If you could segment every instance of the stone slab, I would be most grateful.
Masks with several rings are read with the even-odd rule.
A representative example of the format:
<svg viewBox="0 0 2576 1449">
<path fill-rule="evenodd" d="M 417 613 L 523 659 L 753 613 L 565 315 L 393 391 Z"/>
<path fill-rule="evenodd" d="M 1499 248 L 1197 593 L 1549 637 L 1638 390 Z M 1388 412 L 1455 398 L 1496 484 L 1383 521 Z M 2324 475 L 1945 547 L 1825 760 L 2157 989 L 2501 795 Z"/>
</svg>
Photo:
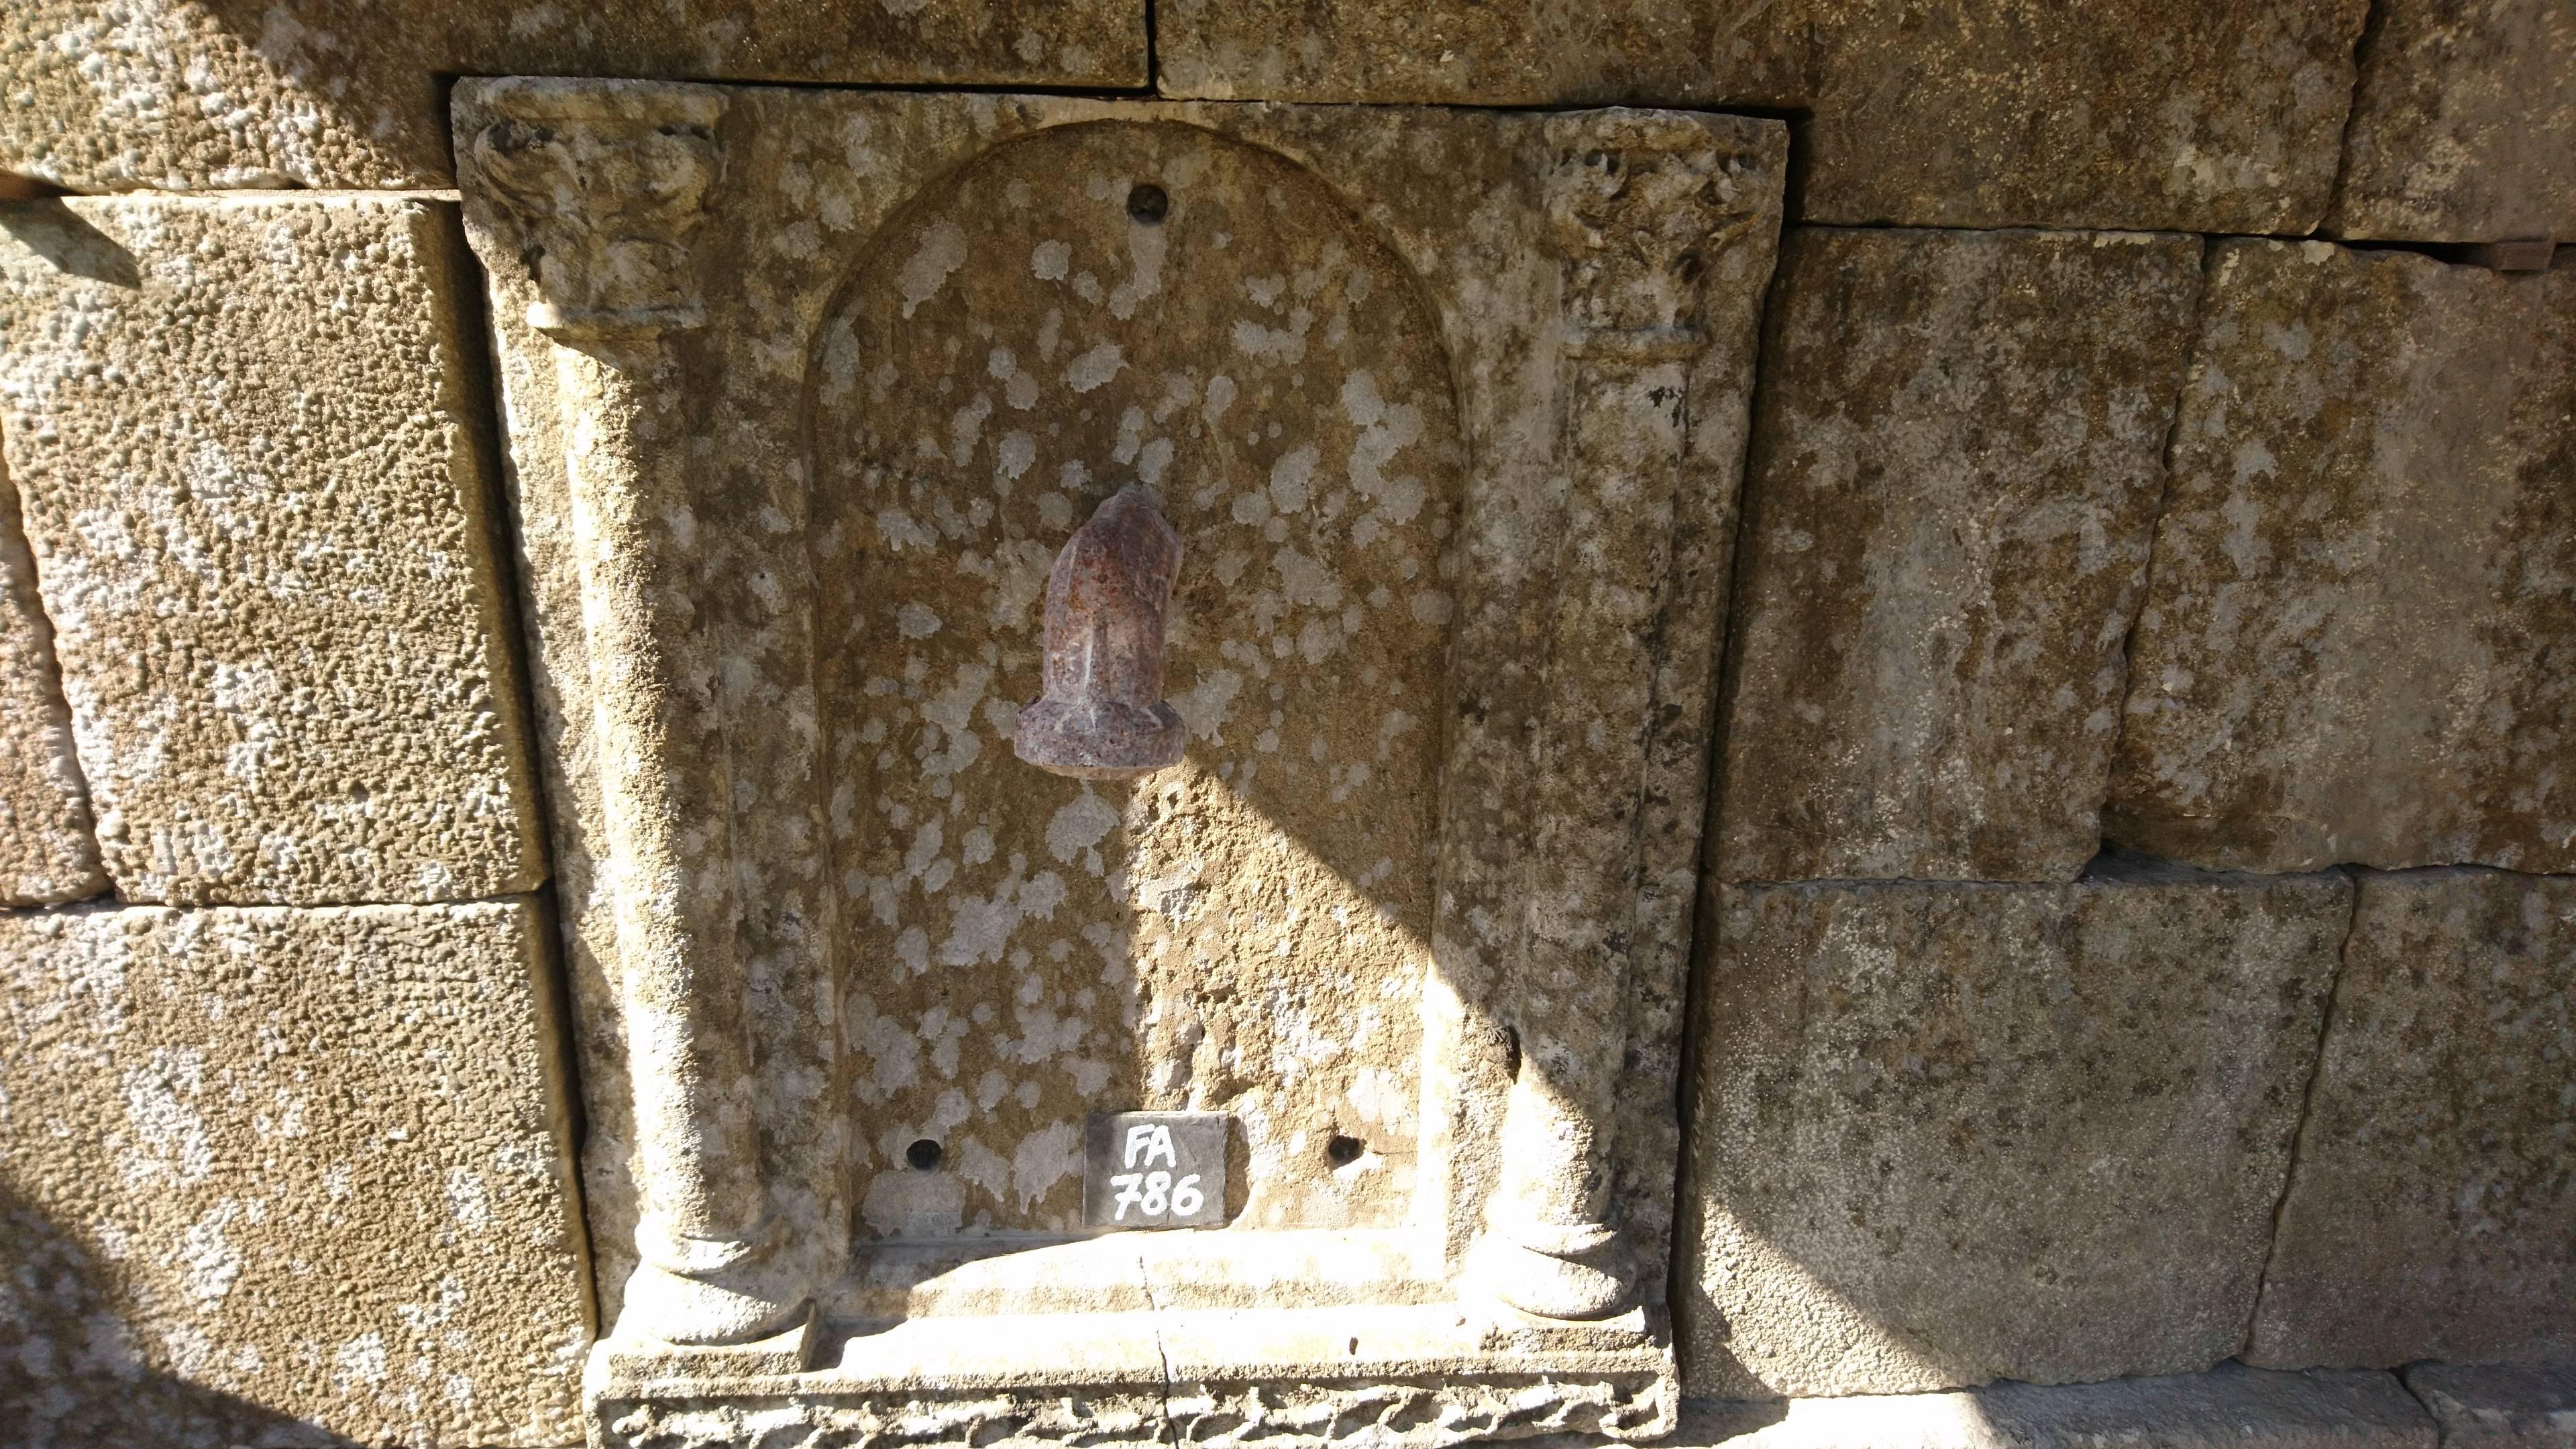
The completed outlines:
<svg viewBox="0 0 2576 1449">
<path fill-rule="evenodd" d="M 2130 1449 L 2434 1449 L 2434 1424 L 2393 1375 L 2367 1372 L 2266 1372 L 2228 1363 L 2205 1372 L 2062 1386 L 2006 1384 L 1948 1393 L 1799 1399 L 1781 1402 L 1685 1402 L 1674 1449 L 1972 1449 L 2095 1449 L 2110 1443 Z"/>
<path fill-rule="evenodd" d="M 51 625 L 44 616 L 13 488 L 0 458 L 0 904 L 21 906 L 64 902 L 96 893 L 106 885 L 92 832 L 86 785 L 81 775 L 53 654 Z"/>
<path fill-rule="evenodd" d="M 1371 0 L 1166 0 L 1156 9 L 1159 81 L 1167 93 L 1199 98 L 1494 104 L 1681 104 L 1799 111 L 1804 192 L 1793 215 L 1802 221 L 1987 227 L 2021 225 L 2289 233 L 2310 231 L 2330 200 L 2364 0 L 2134 0 L 2070 7 L 2029 0 L 1926 6 L 1894 0 L 1781 0 L 1768 4 L 1651 0 L 1611 5 L 1445 0 L 1406 6 Z"/>
<path fill-rule="evenodd" d="M 2125 845 L 2206 866 L 2284 872 L 2343 862 L 2385 867 L 2474 862 L 2542 872 L 2576 870 L 2576 635 L 2576 510 L 2565 482 L 2576 444 L 2576 265 L 2524 276 L 2449 265 L 2422 255 L 2252 241 L 2218 244 L 2173 446 L 2173 476 L 2140 621 L 2105 833 Z"/>
<path fill-rule="evenodd" d="M 2565 5 L 2517 0 L 2380 0 L 2358 58 L 2358 82 L 2336 196 L 2325 223 L 2330 234 L 2359 238 L 2470 242 L 2549 237 L 2576 240 L 2576 12 Z"/>
<path fill-rule="evenodd" d="M 77 190 L 304 187 L 363 189 L 452 186 L 444 80 L 457 75 L 562 74 L 847 84 L 1138 87 L 1149 83 L 1143 0 L 875 0 L 839 6 L 796 0 L 681 0 L 608 9 L 525 0 L 440 0 L 405 6 L 366 0 L 16 0 L 0 10 L 0 167 Z"/>
<path fill-rule="evenodd" d="M 2470 869 L 2361 875 L 2354 924 L 2247 1357 L 2266 1366 L 2390 1366 L 2423 1359 L 2474 1362 L 2576 1356 L 2576 1092 L 2569 1089 L 2576 1052 L 2576 880 Z"/>
<path fill-rule="evenodd" d="M 2142 596 L 2171 412 L 2189 346 L 2201 248 L 2198 238 L 2136 234 L 1796 229 L 1785 238 L 1755 412 L 1713 861 L 1721 878 L 2072 880 L 2099 849 L 2099 816 L 2126 678 L 2122 645 Z"/>
<path fill-rule="evenodd" d="M 127 900 L 299 904 L 476 898 L 530 889 L 543 877 L 540 833 L 504 588 L 496 568 L 480 364 L 467 343 L 462 241 L 451 206 L 416 198 L 133 198 L 25 202 L 0 207 L 0 441 L 19 489 L 107 871 Z"/>
<path fill-rule="evenodd" d="M 1726 1398 L 1918 1392 L 2009 1378 L 2045 1383 L 2204 1369 L 2242 1346 L 2351 897 L 2346 878 L 2218 876 L 2114 859 L 2070 885 L 1863 883 L 1718 887 L 1704 902 L 1691 1148 L 1685 1170 L 1677 1305 L 1687 1394 Z"/>
<path fill-rule="evenodd" d="M 77 907 L 0 918 L 0 1253 L 0 1445 L 143 1444 L 189 1449 L 258 1442 L 545 1446 L 578 1439 L 576 1379 L 587 1343 L 586 1284 L 540 909 L 516 901 L 435 907 L 177 909 Z"/>
<path fill-rule="evenodd" d="M 2550 1363 L 2486 1366 L 2415 1364 L 2403 1369 L 2403 1381 L 2432 1414 L 2440 1429 L 2443 1449 L 2576 1449 L 2576 1358 Z"/>
</svg>

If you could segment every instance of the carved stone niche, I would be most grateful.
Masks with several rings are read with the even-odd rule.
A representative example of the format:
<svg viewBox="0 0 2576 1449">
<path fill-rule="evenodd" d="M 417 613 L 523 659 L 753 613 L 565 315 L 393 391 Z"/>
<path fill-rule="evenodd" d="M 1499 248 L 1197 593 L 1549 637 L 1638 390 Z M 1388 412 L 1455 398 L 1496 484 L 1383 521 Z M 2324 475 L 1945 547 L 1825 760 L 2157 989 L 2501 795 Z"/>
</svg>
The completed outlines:
<svg viewBox="0 0 2576 1449">
<path fill-rule="evenodd" d="M 585 1181 L 605 1318 L 586 1381 L 596 1443 L 1233 1440 L 1428 1445 L 1566 1431 L 1635 1439 L 1669 1431 L 1677 1397 L 1663 1299 L 1676 1155 L 1676 1060 L 1706 757 L 1759 307 L 1776 246 L 1786 134 L 1772 121 L 1638 111 L 1536 114 L 1130 102 L 508 79 L 461 83 L 455 109 L 467 222 L 490 281 L 588 1116 Z M 1066 778 L 1013 757 L 1016 710 L 1040 693 L 1040 603 L 1057 549 L 1106 497 L 1145 489 L 1182 541 L 1162 682 L 1189 735 L 1182 763 L 1132 780 Z M 1110 1234 L 1083 1227 L 1085 1119 L 1124 1110 L 1224 1113 L 1223 1228 Z"/>
</svg>

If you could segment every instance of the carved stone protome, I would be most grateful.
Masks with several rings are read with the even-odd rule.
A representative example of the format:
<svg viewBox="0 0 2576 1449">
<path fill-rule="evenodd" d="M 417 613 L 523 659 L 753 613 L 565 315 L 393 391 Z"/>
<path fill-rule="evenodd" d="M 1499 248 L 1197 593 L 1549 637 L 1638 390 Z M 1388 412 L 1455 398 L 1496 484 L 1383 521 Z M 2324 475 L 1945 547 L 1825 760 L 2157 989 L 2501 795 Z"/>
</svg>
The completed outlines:
<svg viewBox="0 0 2576 1449">
<path fill-rule="evenodd" d="M 1045 597 L 1043 695 L 1019 711 L 1013 750 L 1022 760 L 1057 774 L 1086 778 L 1127 778 L 1172 766 L 1182 759 L 1187 730 L 1177 712 L 1162 698 L 1166 617 L 1181 558 L 1181 540 L 1144 489 L 1130 484 L 1108 499 L 1066 545 L 1053 564 Z"/>
<path fill-rule="evenodd" d="M 1761 220 L 1729 206 L 1718 178 L 1731 158 L 1692 120 L 1664 115 L 1612 112 L 1551 122 L 1550 214 L 1563 245 L 1565 380 L 1561 446 L 1568 474 L 1537 742 L 1523 975 L 1512 1012 L 1522 1054 L 1503 1122 L 1503 1171 L 1475 1254 L 1473 1278 L 1484 1291 L 1525 1312 L 1558 1319 L 1597 1319 L 1626 1309 L 1638 1289 L 1635 1259 L 1609 1216 L 1612 1184 L 1606 1126 L 1614 1120 L 1637 903 L 1644 871 L 1641 829 L 1678 491 L 1684 486 L 1689 364 L 1703 342 L 1698 324 L 1699 282 L 1715 253 Z"/>
<path fill-rule="evenodd" d="M 474 134 L 464 189 L 481 231 L 514 244 L 538 283 L 527 321 L 555 341 L 602 813 L 611 850 L 617 973 L 630 1052 L 655 1068 L 634 1074 L 635 1151 L 644 1207 L 618 1335 L 684 1344 L 740 1344 L 780 1333 L 807 1311 L 808 1290 L 779 1260 L 780 1224 L 770 1215 L 760 1169 L 743 963 L 737 957 L 730 755 L 717 690 L 721 653 L 700 616 L 695 495 L 684 446 L 684 371 L 672 334 L 704 319 L 689 242 L 722 164 L 713 133 L 727 102 L 722 91 L 679 84 L 499 81 L 482 92 L 491 120 Z"/>
</svg>

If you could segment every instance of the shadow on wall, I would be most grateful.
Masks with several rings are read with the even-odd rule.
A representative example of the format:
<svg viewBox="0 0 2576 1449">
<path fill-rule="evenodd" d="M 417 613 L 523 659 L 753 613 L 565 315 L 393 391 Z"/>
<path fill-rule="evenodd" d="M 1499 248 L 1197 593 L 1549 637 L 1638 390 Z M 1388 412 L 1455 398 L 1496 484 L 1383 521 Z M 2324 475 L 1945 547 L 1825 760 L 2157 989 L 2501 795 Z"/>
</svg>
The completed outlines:
<svg viewBox="0 0 2576 1449">
<path fill-rule="evenodd" d="M 0 207 L 0 229 L 61 270 L 86 279 L 127 288 L 139 287 L 142 280 L 139 265 L 131 253 L 71 210 L 59 198 L 47 198 Z"/>
<path fill-rule="evenodd" d="M 147 1362 L 146 1352 L 117 1310 L 116 1269 L 99 1247 L 84 1244 L 24 1200 L 5 1180 L 0 1180 L 0 1409 L 0 1449 L 56 1449 L 67 1444 L 117 1449 L 339 1449 L 355 1442 L 239 1398 L 190 1383 L 166 1362 Z M 171 1342 L 150 1355 L 165 1360 L 193 1347 Z M 234 1345 L 197 1344 L 192 1351 L 209 1354 L 237 1351 Z"/>
</svg>

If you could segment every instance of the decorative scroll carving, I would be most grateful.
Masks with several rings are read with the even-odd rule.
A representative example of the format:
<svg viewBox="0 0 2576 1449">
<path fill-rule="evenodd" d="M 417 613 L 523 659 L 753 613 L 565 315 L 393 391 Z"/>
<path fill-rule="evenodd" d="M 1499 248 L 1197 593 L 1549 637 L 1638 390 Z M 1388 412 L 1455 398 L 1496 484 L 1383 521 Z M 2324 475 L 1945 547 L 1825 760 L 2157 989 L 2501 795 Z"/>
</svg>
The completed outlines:
<svg viewBox="0 0 2576 1449">
<path fill-rule="evenodd" d="M 1597 1319 L 1625 1308 L 1637 1292 L 1635 1260 L 1609 1217 L 1612 1182 L 1606 1148 L 1628 1046 L 1624 1026 L 1642 878 L 1641 824 L 1679 488 L 1685 483 L 1690 364 L 1704 342 L 1698 323 L 1700 281 L 1716 252 L 1760 224 L 1766 214 L 1734 207 L 1720 176 L 1733 157 L 1702 124 L 1683 116 L 1612 112 L 1552 118 L 1546 132 L 1556 164 L 1547 179 L 1550 215 L 1564 248 L 1562 451 L 1569 472 L 1535 759 L 1525 950 L 1512 1018 L 1522 1052 L 1502 1128 L 1504 1168 L 1471 1269 L 1482 1289 L 1523 1311 L 1558 1319 Z"/>
<path fill-rule="evenodd" d="M 758 1158 L 744 972 L 736 953 L 729 758 L 716 690 L 719 657 L 700 619 L 682 370 L 672 334 L 703 320 L 690 244 L 722 165 L 714 130 L 727 102 L 715 88 L 647 83 L 513 80 L 487 86 L 464 180 L 470 208 L 532 268 L 541 294 L 528 320 L 555 340 L 600 786 L 615 897 L 616 969 L 634 1075 L 635 1125 L 644 1209 L 620 1333 L 680 1343 L 740 1343 L 776 1333 L 802 1313 L 809 1293 L 772 1264 L 780 1228 L 768 1213 Z"/>
</svg>

